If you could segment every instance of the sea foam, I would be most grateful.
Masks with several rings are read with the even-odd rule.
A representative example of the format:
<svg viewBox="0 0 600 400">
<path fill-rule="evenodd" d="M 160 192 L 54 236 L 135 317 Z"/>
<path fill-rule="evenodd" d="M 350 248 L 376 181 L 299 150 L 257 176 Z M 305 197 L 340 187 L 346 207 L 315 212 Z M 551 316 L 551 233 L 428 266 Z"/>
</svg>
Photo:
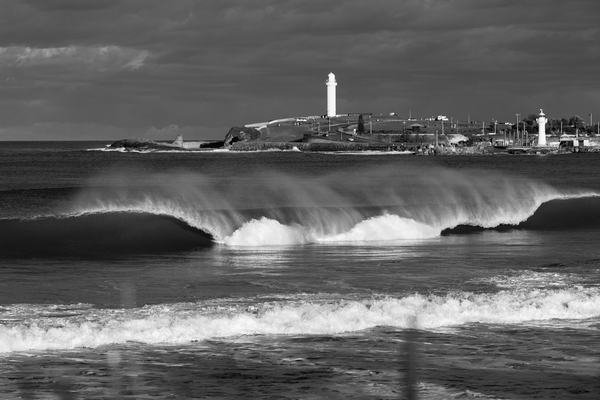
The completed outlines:
<svg viewBox="0 0 600 400">
<path fill-rule="evenodd" d="M 461 292 L 438 295 L 413 294 L 402 297 L 389 297 L 378 299 L 348 300 L 321 300 L 308 298 L 263 304 L 249 301 L 247 305 L 211 306 L 201 303 L 187 303 L 149 306 L 132 309 L 109 310 L 80 307 L 75 315 L 47 315 L 45 306 L 26 305 L 5 307 L 0 312 L 0 352 L 91 347 L 132 341 L 150 344 L 169 343 L 186 343 L 214 338 L 229 338 L 244 335 L 332 335 L 363 330 L 379 326 L 406 328 L 413 327 L 416 316 L 417 328 L 428 330 L 474 323 L 507 324 L 556 319 L 584 319 L 600 317 L 600 288 L 573 287 L 559 290 L 534 289 L 530 290 L 502 291 L 492 294 Z"/>
</svg>

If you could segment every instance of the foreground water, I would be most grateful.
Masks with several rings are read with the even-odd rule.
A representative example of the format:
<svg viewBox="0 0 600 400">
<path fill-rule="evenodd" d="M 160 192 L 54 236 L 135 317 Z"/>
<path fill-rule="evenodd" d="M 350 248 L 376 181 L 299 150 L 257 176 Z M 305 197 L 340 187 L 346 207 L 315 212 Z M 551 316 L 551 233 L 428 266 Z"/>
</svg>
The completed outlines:
<svg viewBox="0 0 600 400">
<path fill-rule="evenodd" d="M 309 154 L 293 152 L 241 153 L 122 153 L 101 151 L 104 143 L 5 143 L 0 143 L 0 391 L 3 398 L 245 398 L 376 399 L 405 397 L 412 383 L 419 398 L 597 399 L 600 395 L 600 158 L 593 154 L 551 156 L 421 157 L 393 154 Z"/>
</svg>

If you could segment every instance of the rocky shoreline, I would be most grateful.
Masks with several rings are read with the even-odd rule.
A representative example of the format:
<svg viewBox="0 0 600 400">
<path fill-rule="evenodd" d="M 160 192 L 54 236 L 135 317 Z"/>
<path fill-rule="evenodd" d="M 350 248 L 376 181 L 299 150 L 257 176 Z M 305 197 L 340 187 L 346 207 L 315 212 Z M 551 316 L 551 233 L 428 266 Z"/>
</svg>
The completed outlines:
<svg viewBox="0 0 600 400">
<path fill-rule="evenodd" d="M 129 139 L 123 139 L 113 143 L 106 148 L 109 150 L 114 150 L 130 152 L 142 152 L 165 151 L 194 151 L 215 149 L 223 147 L 223 141 L 206 141 L 184 142 L 181 136 L 178 136 L 176 140 L 172 143 L 166 142 L 160 142 L 148 139 L 141 138 Z"/>
</svg>

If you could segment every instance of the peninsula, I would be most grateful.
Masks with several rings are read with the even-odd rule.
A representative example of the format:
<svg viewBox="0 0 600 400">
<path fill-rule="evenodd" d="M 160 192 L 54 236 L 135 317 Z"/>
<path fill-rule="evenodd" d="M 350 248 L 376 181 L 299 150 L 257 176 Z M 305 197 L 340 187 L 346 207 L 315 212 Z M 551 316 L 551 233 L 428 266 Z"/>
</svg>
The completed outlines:
<svg viewBox="0 0 600 400">
<path fill-rule="evenodd" d="M 338 115 L 332 117 L 322 116 L 294 117 L 232 127 L 221 141 L 184 141 L 180 135 L 174 142 L 143 139 L 126 139 L 115 142 L 108 147 L 113 150 L 146 152 L 155 151 L 202 151 L 220 149 L 235 151 L 293 150 L 315 152 L 397 151 L 418 154 L 479 154 L 599 151 L 600 138 L 592 135 L 562 134 L 552 131 L 546 137 L 546 147 L 537 146 L 537 133 L 521 130 L 518 134 L 515 126 L 510 124 L 485 124 L 478 122 L 444 121 L 443 116 L 418 120 L 401 118 L 395 115 L 374 115 L 366 113 Z"/>
<path fill-rule="evenodd" d="M 542 153 L 600 151 L 600 134 L 578 128 L 578 122 L 575 117 L 572 124 L 548 120 L 541 109 L 539 115 L 531 114 L 517 124 L 510 122 L 458 121 L 441 115 L 422 119 L 398 117 L 395 113 L 374 115 L 370 113 L 337 114 L 330 98 L 336 92 L 331 90 L 332 73 L 328 82 L 328 111 L 331 115 L 285 118 L 231 128 L 222 143 L 225 148 L 242 151 L 297 148 L 302 151 L 362 151 L 366 150 L 411 152 L 417 154 L 455 154 Z M 548 133 L 546 126 L 550 122 Z"/>
</svg>

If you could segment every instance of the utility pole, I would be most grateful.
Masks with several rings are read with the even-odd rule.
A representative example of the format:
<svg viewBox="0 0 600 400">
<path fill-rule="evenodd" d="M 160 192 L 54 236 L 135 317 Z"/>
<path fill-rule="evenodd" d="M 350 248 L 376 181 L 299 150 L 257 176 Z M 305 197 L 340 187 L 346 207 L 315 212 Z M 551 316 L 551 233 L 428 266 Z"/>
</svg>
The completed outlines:
<svg viewBox="0 0 600 400">
<path fill-rule="evenodd" d="M 516 145 L 519 141 L 519 119 L 520 115 L 518 112 L 516 115 L 517 119 L 516 128 L 516 137 L 515 139 Z"/>
</svg>

